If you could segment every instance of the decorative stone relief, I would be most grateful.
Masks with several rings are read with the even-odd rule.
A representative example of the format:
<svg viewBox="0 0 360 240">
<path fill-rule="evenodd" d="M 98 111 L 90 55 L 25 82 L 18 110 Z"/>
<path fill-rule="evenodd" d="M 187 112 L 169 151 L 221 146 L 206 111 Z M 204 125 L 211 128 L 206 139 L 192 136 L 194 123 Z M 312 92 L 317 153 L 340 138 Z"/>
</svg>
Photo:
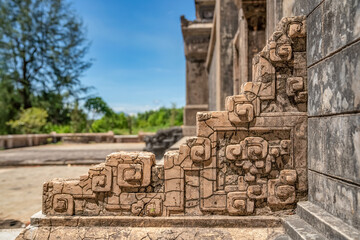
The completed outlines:
<svg viewBox="0 0 360 240">
<path fill-rule="evenodd" d="M 283 19 L 263 50 L 254 59 L 253 80 L 242 85 L 239 95 L 228 97 L 226 101 L 226 111 L 210 112 L 201 112 L 197 114 L 197 137 L 189 139 L 179 150 L 165 153 L 163 165 L 155 164 L 155 155 L 148 152 L 119 152 L 108 155 L 105 162 L 89 169 L 89 173 L 77 179 L 55 179 L 44 184 L 43 199 L 43 213 L 49 215 L 122 215 L 145 216 L 198 215 L 210 214 L 233 215 L 252 215 L 263 214 L 270 215 L 277 211 L 283 211 L 294 208 L 297 201 L 306 195 L 306 177 L 307 125 L 306 102 L 307 94 L 305 17 L 294 17 Z"/>
</svg>

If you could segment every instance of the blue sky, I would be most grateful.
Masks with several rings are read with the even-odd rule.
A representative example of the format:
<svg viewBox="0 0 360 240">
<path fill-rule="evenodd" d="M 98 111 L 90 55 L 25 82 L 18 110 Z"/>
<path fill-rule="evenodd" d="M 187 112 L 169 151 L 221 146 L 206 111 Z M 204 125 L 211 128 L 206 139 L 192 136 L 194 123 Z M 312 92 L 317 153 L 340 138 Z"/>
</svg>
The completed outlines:
<svg viewBox="0 0 360 240">
<path fill-rule="evenodd" d="M 185 105 L 185 61 L 180 23 L 180 16 L 184 15 L 189 19 L 195 19 L 194 0 L 72 0 L 73 7 L 83 20 L 87 29 L 87 37 L 92 43 L 88 57 L 94 59 L 93 65 L 84 75 L 80 81 L 85 85 L 95 87 L 94 93 L 102 98 L 116 111 L 123 111 L 130 114 L 165 106 L 169 107 L 173 102 L 179 107 Z"/>
</svg>

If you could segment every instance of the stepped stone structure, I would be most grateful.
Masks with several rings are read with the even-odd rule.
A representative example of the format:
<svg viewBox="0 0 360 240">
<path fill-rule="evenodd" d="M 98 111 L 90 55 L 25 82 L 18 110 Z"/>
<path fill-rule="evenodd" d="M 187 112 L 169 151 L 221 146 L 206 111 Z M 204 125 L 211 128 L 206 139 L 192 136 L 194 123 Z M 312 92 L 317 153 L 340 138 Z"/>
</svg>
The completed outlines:
<svg viewBox="0 0 360 240">
<path fill-rule="evenodd" d="M 183 20 L 184 32 L 200 23 L 211 23 L 200 18 L 213 18 L 208 50 L 205 63 L 202 56 L 198 74 L 209 94 L 208 108 L 211 112 L 199 110 L 196 116 L 196 137 L 189 139 L 179 150 L 165 153 L 163 164 L 156 164 L 154 154 L 146 152 L 120 152 L 109 155 L 104 163 L 90 168 L 88 174 L 76 179 L 55 179 L 43 185 L 43 211 L 33 216 L 30 226 L 17 239 L 246 239 L 359 239 L 360 195 L 359 174 L 360 98 L 359 71 L 360 35 L 359 24 L 360 2 L 356 0 L 333 1 L 329 0 L 217 0 L 214 13 L 210 12 L 209 0 L 196 0 L 198 21 L 190 22 Z M 207 42 L 184 37 L 186 55 L 199 44 L 203 50 Z M 187 67 L 192 66 L 192 73 L 197 72 L 195 58 L 187 58 Z M 261 43 L 265 46 L 257 55 L 253 50 L 262 48 Z M 225 94 L 232 89 L 233 93 Z"/>
<path fill-rule="evenodd" d="M 146 152 L 134 153 L 120 152 L 109 155 L 104 163 L 90 168 L 89 173 L 76 180 L 54 180 L 44 184 L 43 213 L 47 215 L 108 215 L 115 214 L 141 216 L 202 215 L 210 213 L 215 214 L 244 215 L 260 214 L 294 207 L 297 201 L 306 195 L 307 187 L 306 173 L 307 119 L 306 111 L 307 91 L 306 62 L 306 24 L 303 17 L 283 18 L 264 49 L 254 58 L 253 69 L 253 81 L 243 84 L 241 94 L 228 97 L 226 101 L 227 111 L 211 112 L 201 112 L 197 114 L 197 137 L 189 139 L 178 151 L 167 152 L 164 157 L 164 165 L 156 165 L 154 154 Z"/>
<path fill-rule="evenodd" d="M 279 218 L 270 216 L 283 216 L 291 213 L 298 201 L 306 197 L 307 189 L 307 154 L 307 112 L 306 37 L 306 23 L 304 17 L 283 18 L 263 50 L 254 58 L 252 81 L 243 84 L 240 94 L 228 97 L 226 101 L 226 111 L 204 112 L 197 113 L 197 136 L 188 140 L 179 150 L 165 153 L 163 165 L 156 165 L 154 153 L 144 152 L 119 152 L 108 155 L 105 162 L 90 168 L 88 174 L 76 179 L 55 179 L 44 184 L 42 215 L 33 218 L 33 226 L 20 235 L 18 239 L 31 239 L 34 234 L 52 236 L 51 227 L 60 225 L 80 228 L 82 221 L 94 221 L 99 223 L 106 220 L 98 216 L 116 216 L 112 218 L 105 218 L 109 222 L 125 221 L 123 217 L 131 222 L 140 222 L 145 226 L 150 226 L 137 218 L 159 217 L 161 221 L 186 221 L 189 216 L 204 216 L 202 220 L 196 217 L 192 220 L 204 226 L 208 215 L 219 215 L 219 220 L 241 222 L 245 218 L 220 217 L 226 215 L 237 216 L 254 215 L 263 217 L 251 219 L 253 226 L 273 227 L 272 238 L 278 237 L 282 232 L 279 228 Z M 219 237 L 230 240 L 234 230 L 219 233 L 209 229 L 204 236 L 212 238 Z M 114 234 L 120 234 L 124 234 L 123 230 Z M 157 233 L 157 238 L 164 233 Z"/>
</svg>

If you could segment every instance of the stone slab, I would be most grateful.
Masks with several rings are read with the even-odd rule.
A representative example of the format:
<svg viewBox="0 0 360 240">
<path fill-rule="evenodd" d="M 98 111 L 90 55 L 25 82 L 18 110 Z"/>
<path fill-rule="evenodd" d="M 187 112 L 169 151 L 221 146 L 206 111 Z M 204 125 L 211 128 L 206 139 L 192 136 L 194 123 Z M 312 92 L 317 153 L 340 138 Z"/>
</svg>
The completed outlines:
<svg viewBox="0 0 360 240">
<path fill-rule="evenodd" d="M 251 240 L 271 240 L 283 235 L 283 228 L 228 228 L 224 227 L 218 228 L 199 228 L 193 227 L 189 228 L 151 227 L 135 227 L 131 228 L 125 227 L 82 227 L 78 228 L 74 227 L 46 227 L 40 228 L 34 227 L 30 227 L 17 238 L 17 240 L 30 240 L 36 234 L 37 239 L 50 239 L 48 240 L 62 239 L 110 240 L 119 239 L 129 240 L 148 239 L 161 239 L 165 240 L 182 239 L 192 239 L 201 240 L 205 239 L 228 240 L 234 239 Z"/>
<path fill-rule="evenodd" d="M 360 37 L 360 2 L 357 0 L 344 0 L 340 1 L 336 0 L 328 0 L 324 2 L 309 15 L 307 24 L 309 29 L 313 29 L 308 33 L 308 44 L 309 48 L 308 61 L 308 65 L 311 65 L 321 59 L 354 41 Z M 307 4 L 301 3 L 303 5 Z"/>
<path fill-rule="evenodd" d="M 335 116 L 315 118 L 310 118 L 308 121 L 308 161 L 309 169 L 352 182 L 360 185 L 360 114 Z"/>
<path fill-rule="evenodd" d="M 359 78 L 360 74 L 360 41 L 359 41 L 338 53 L 308 69 L 309 79 L 309 91 L 308 110 L 309 116 L 315 116 L 348 112 L 360 111 L 360 82 Z"/>
<path fill-rule="evenodd" d="M 237 228 L 241 227 L 244 228 L 272 228 L 281 227 L 281 220 L 279 217 L 269 216 L 244 216 L 240 217 L 224 216 L 186 216 L 164 217 L 148 217 L 126 216 L 49 216 L 43 215 L 40 211 L 31 217 L 31 225 L 38 227 L 53 227 L 57 226 L 80 227 L 90 227 L 94 226 L 111 227 L 121 226 L 126 227 L 199 227 L 218 228 L 216 227 Z"/>
<path fill-rule="evenodd" d="M 328 239 L 314 229 L 311 225 L 307 223 L 298 216 L 294 215 L 284 219 L 284 224 L 285 232 L 294 240 L 326 240 Z"/>
<path fill-rule="evenodd" d="M 167 217 L 159 217 L 155 218 L 149 217 L 100 216 L 90 217 L 91 216 L 73 217 L 48 217 L 39 212 L 32 216 L 31 224 L 17 239 L 29 239 L 36 234 L 37 238 L 56 239 L 57 236 L 63 239 L 74 239 L 78 238 L 85 239 L 167 239 L 262 239 L 277 239 L 278 236 L 283 236 L 284 232 L 281 223 L 280 218 L 264 216 L 260 217 L 243 217 L 213 216 L 191 217 L 187 216 Z"/>
<path fill-rule="evenodd" d="M 303 202 L 298 203 L 296 211 L 299 216 L 300 217 L 312 226 L 318 231 L 325 236 L 330 239 L 343 239 L 345 240 L 356 239 L 360 236 L 360 232 L 356 229 L 346 224 L 340 219 L 335 217 L 324 210 L 315 205 L 308 201 Z"/>
<path fill-rule="evenodd" d="M 360 187 L 356 185 L 351 184 L 331 178 L 322 174 L 310 170 L 308 171 L 309 193 L 309 201 L 319 206 L 324 209 L 331 214 L 339 218 L 348 224 L 355 228 L 360 228 Z"/>
<path fill-rule="evenodd" d="M 322 51 L 323 47 L 322 35 L 323 27 L 322 20 L 321 22 L 322 16 L 322 5 L 321 5 L 307 17 L 307 25 L 308 29 L 312 29 L 313 30 L 307 32 L 307 65 L 310 65 L 322 59 L 323 57 Z M 309 84 L 311 80 L 311 78 L 310 77 L 309 80 Z M 301 5 L 303 5 L 302 2 Z"/>
</svg>

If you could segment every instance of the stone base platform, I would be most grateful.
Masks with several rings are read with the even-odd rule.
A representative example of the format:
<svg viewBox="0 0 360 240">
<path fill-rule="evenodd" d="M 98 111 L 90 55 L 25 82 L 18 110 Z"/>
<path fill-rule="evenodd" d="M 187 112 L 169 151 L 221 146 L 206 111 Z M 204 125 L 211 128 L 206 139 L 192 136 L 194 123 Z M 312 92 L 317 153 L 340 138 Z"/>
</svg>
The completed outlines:
<svg viewBox="0 0 360 240">
<path fill-rule="evenodd" d="M 332 215 L 320 207 L 308 201 L 307 201 L 297 203 L 296 215 L 291 216 L 283 219 L 284 228 L 286 232 L 291 239 L 302 240 L 322 240 L 331 239 L 352 240 L 356 240 L 360 239 L 360 231 L 347 224 L 342 220 Z"/>
<path fill-rule="evenodd" d="M 48 217 L 39 212 L 31 218 L 31 225 L 20 234 L 17 239 L 101 239 L 258 239 L 281 239 L 284 233 L 280 218 L 269 216 L 252 216 L 240 217 L 218 216 L 209 216 L 193 217 L 189 216 L 169 217 L 137 217 L 115 216 L 70 216 L 54 216 Z"/>
</svg>

